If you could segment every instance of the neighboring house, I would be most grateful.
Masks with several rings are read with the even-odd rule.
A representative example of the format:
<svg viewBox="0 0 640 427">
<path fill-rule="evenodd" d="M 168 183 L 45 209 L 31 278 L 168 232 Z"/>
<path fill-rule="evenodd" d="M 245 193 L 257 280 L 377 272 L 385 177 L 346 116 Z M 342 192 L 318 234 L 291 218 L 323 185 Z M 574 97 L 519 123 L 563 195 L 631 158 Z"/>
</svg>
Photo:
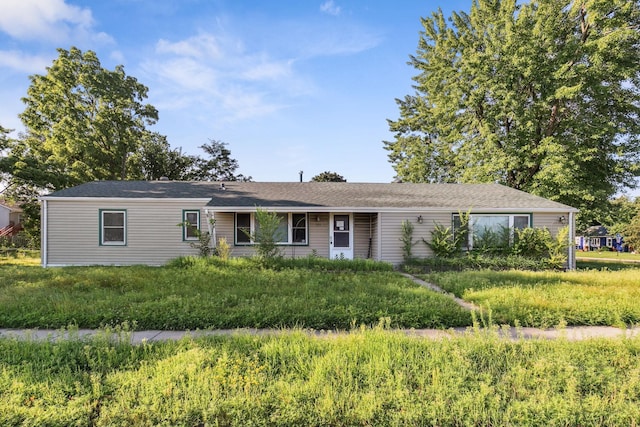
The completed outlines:
<svg viewBox="0 0 640 427">
<path fill-rule="evenodd" d="M 583 236 L 576 236 L 576 248 L 584 251 L 611 250 L 628 251 L 628 246 L 624 244 L 624 240 L 621 236 L 609 234 L 608 229 L 604 226 L 593 226 L 586 229 Z"/>
<path fill-rule="evenodd" d="M 0 199 L 0 237 L 13 236 L 19 232 L 22 228 L 22 216 L 23 210 L 17 205 Z"/>
<path fill-rule="evenodd" d="M 42 265 L 47 266 L 106 264 L 122 265 L 139 264 L 160 265 L 175 257 L 198 254 L 190 244 L 198 240 L 194 228 L 212 233 L 213 243 L 224 237 L 237 257 L 255 254 L 255 247 L 245 232 L 253 232 L 257 226 L 254 216 L 257 207 L 278 213 L 281 217 L 282 255 L 290 257 L 318 256 L 328 258 L 368 258 L 402 264 L 401 223 L 408 219 L 414 226 L 414 257 L 428 257 L 432 252 L 420 239 L 429 240 L 436 224 L 453 226 L 460 212 L 470 212 L 472 223 L 479 227 L 547 227 L 553 234 L 562 227 L 569 226 L 569 267 L 574 268 L 573 232 L 575 208 L 497 184 L 454 184 L 291 182 L 186 182 L 162 181 L 100 181 L 87 183 L 42 197 Z M 186 221 L 193 226 L 178 226 Z"/>
</svg>

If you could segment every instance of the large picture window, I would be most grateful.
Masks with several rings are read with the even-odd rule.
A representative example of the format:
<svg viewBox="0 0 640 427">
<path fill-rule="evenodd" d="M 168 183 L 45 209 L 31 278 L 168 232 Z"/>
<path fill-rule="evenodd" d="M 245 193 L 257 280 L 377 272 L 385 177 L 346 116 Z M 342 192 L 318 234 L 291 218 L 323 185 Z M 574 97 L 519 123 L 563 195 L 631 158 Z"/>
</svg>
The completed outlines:
<svg viewBox="0 0 640 427">
<path fill-rule="evenodd" d="M 184 210 L 182 224 L 183 222 L 183 240 L 198 240 L 199 233 L 200 227 L 200 210 Z"/>
<path fill-rule="evenodd" d="M 306 245 L 308 241 L 308 219 L 306 213 L 277 213 L 280 223 L 275 235 L 279 244 L 286 245 L 286 244 L 295 245 Z M 259 224 L 255 219 L 254 215 L 250 213 L 236 213 L 235 240 L 236 244 L 253 244 L 250 236 L 259 228 Z"/>
<path fill-rule="evenodd" d="M 100 210 L 100 245 L 126 245 L 126 210 Z"/>
<path fill-rule="evenodd" d="M 466 245 L 463 244 L 463 249 L 471 250 L 476 246 L 503 246 L 513 244 L 514 238 L 514 230 L 520 230 L 531 226 L 531 216 L 527 214 L 470 214 L 469 219 L 468 230 L 465 230 L 468 236 Z M 460 215 L 454 214 L 453 221 L 454 233 L 461 232 L 461 220 Z"/>
</svg>

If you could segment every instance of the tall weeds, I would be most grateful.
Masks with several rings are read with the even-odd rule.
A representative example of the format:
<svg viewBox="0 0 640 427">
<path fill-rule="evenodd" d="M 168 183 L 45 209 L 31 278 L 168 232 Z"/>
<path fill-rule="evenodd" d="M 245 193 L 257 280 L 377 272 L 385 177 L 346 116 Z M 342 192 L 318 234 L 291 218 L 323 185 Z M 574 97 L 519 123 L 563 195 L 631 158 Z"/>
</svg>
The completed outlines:
<svg viewBox="0 0 640 427">
<path fill-rule="evenodd" d="M 0 426 L 53 425 L 137 426 L 156 425 L 192 426 L 197 425 L 303 425 L 307 426 L 396 425 L 588 425 L 617 426 L 637 425 L 640 414 L 640 338 L 621 340 L 591 340 L 573 343 L 563 340 L 506 340 L 498 337 L 498 331 L 470 332 L 464 337 L 427 340 L 375 328 L 315 337 L 297 331 L 269 336 L 236 335 L 131 346 L 121 342 L 72 340 L 65 342 L 24 342 L 0 339 Z"/>
</svg>

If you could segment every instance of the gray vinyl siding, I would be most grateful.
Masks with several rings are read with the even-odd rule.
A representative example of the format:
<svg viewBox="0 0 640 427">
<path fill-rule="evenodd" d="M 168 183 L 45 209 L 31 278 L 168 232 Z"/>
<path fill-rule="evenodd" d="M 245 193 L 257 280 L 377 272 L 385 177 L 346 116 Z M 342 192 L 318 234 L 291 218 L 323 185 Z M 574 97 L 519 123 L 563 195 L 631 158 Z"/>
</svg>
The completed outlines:
<svg viewBox="0 0 640 427">
<path fill-rule="evenodd" d="M 380 259 L 396 264 L 400 264 L 404 262 L 401 243 L 402 231 L 401 225 L 404 220 L 410 221 L 414 227 L 413 238 L 414 243 L 412 255 L 417 258 L 424 258 L 433 255 L 426 244 L 422 242 L 422 238 L 428 241 L 431 239 L 431 232 L 437 223 L 449 227 L 452 221 L 451 213 L 445 212 L 400 212 L 392 213 L 386 212 L 379 214 L 380 226 L 381 252 Z M 420 214 L 423 219 L 422 225 L 417 222 L 417 218 Z"/>
<path fill-rule="evenodd" d="M 198 210 L 203 206 L 202 202 L 192 200 L 176 201 L 137 201 L 107 200 L 85 201 L 64 201 L 48 200 L 47 205 L 48 217 L 46 243 L 47 265 L 132 265 L 137 264 L 160 265 L 181 255 L 197 255 L 198 251 L 182 240 L 182 228 L 176 225 L 182 221 L 183 209 Z M 99 212 L 106 209 L 126 210 L 126 245 L 100 246 Z M 201 230 L 207 230 L 206 218 L 201 210 Z"/>
<path fill-rule="evenodd" d="M 558 230 L 568 225 L 566 224 L 568 223 L 562 224 L 559 222 L 559 218 L 562 214 L 568 219 L 570 214 L 566 213 L 535 213 L 533 216 L 533 222 L 532 227 L 537 228 L 547 228 L 551 233 L 554 237 L 557 234 Z"/>
<path fill-rule="evenodd" d="M 354 258 L 359 258 L 366 259 L 369 254 L 370 236 L 372 237 L 375 231 L 373 220 L 376 214 L 362 213 L 354 213 Z"/>
<path fill-rule="evenodd" d="M 372 228 L 373 232 L 371 245 L 372 249 L 371 254 L 371 259 L 376 260 L 380 260 L 379 243 L 380 241 L 378 233 L 379 214 L 375 214 L 372 218 Z"/>
<path fill-rule="evenodd" d="M 533 227 L 538 228 L 546 228 L 551 232 L 552 236 L 556 236 L 556 235 L 560 229 L 568 226 L 570 216 L 569 212 L 561 212 L 557 213 L 537 213 L 533 215 Z M 574 232 L 568 236 L 568 245 L 567 252 L 568 258 L 566 267 L 573 269 L 575 268 L 575 252 L 574 248 L 575 236 L 575 230 L 570 230 Z M 565 223 L 560 223 L 559 218 L 563 215 L 566 219 Z"/>
</svg>

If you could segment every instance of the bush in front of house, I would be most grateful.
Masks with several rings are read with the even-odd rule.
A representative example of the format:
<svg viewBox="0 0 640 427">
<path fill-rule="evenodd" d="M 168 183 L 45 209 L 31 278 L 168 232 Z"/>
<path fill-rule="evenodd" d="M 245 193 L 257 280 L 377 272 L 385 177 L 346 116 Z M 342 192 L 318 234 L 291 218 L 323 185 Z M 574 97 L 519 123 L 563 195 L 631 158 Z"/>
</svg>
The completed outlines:
<svg viewBox="0 0 640 427">
<path fill-rule="evenodd" d="M 406 271 L 420 270 L 425 271 L 460 271 L 472 269 L 481 269 L 504 270 L 514 269 L 521 270 L 556 270 L 563 269 L 567 263 L 568 233 L 568 227 L 561 228 L 554 238 L 547 228 L 503 229 L 498 231 L 486 230 L 479 236 L 474 236 L 474 247 L 471 251 L 463 249 L 468 239 L 468 232 L 462 232 L 437 224 L 431 234 L 431 241 L 422 239 L 435 255 L 431 258 L 421 259 L 412 259 L 403 266 Z M 468 217 L 463 220 L 463 229 L 467 229 Z"/>
<path fill-rule="evenodd" d="M 527 270 L 538 271 L 547 270 L 551 268 L 547 259 L 538 259 L 516 255 L 497 256 L 471 252 L 467 254 L 448 258 L 442 257 L 433 257 L 413 260 L 413 263 L 403 265 L 404 270 L 410 272 L 429 272 L 452 271 L 479 270 L 485 269 L 496 270 Z"/>
</svg>

